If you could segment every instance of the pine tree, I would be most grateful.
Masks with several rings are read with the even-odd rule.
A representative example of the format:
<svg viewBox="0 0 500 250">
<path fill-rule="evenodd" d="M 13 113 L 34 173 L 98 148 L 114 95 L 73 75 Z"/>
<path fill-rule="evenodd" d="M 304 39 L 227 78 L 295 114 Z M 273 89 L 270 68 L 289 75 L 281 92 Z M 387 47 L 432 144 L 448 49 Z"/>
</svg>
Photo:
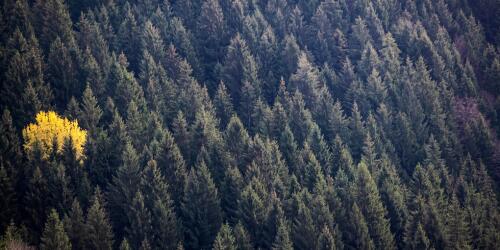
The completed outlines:
<svg viewBox="0 0 500 250">
<path fill-rule="evenodd" d="M 307 57 L 306 53 L 302 52 L 298 59 L 297 66 L 297 70 L 290 78 L 290 86 L 292 90 L 298 89 L 302 94 L 307 107 L 312 110 L 316 109 L 319 98 L 319 92 L 321 87 L 320 82 L 320 78 L 318 69 L 313 66 Z"/>
<path fill-rule="evenodd" d="M 90 85 L 87 85 L 84 92 L 83 92 L 81 112 L 79 116 L 79 122 L 81 123 L 82 127 L 90 131 L 91 134 L 94 134 L 99 125 L 103 113 L 99 105 L 97 99 L 94 95 Z"/>
<path fill-rule="evenodd" d="M 2 117 L 0 123 L 0 164 L 4 166 L 5 174 L 10 180 L 12 187 L 13 188 L 17 187 L 19 180 L 21 177 L 21 172 L 16 168 L 21 164 L 22 160 L 21 142 L 20 142 L 17 131 L 13 125 L 13 122 L 11 114 L 9 110 L 5 109 L 2 114 Z"/>
<path fill-rule="evenodd" d="M 139 158 L 135 150 L 129 142 L 125 147 L 122 157 L 123 164 L 119 167 L 112 181 L 112 183 L 109 189 L 108 198 L 110 204 L 111 218 L 118 230 L 122 230 L 129 224 L 128 218 L 129 204 L 131 204 L 140 185 L 140 173 Z"/>
<path fill-rule="evenodd" d="M 222 59 L 222 51 L 221 47 L 222 43 L 225 39 L 226 34 L 224 13 L 220 5 L 220 0 L 211 0 L 203 2 L 199 16 L 191 19 L 184 19 L 184 21 L 193 23 L 193 20 L 197 20 L 197 32 L 198 38 L 201 38 L 198 50 L 203 59 L 204 67 L 204 74 L 206 78 L 212 81 L 212 83 L 216 83 L 215 73 L 213 70 L 216 61 Z M 231 95 L 234 99 L 235 96 Z"/>
<path fill-rule="evenodd" d="M 416 226 L 416 229 L 414 233 L 409 240 L 410 240 L 408 248 L 411 249 L 431 249 L 429 240 L 421 224 L 419 222 Z"/>
<path fill-rule="evenodd" d="M 46 70 L 48 76 L 48 80 L 54 88 L 53 87 L 56 104 L 62 105 L 68 102 L 71 96 L 76 96 L 80 94 L 82 90 L 82 85 L 77 80 L 78 66 L 70 49 L 71 44 L 65 44 L 58 35 L 50 44 L 50 50 L 48 56 L 48 67 Z"/>
<path fill-rule="evenodd" d="M 372 178 L 368 169 L 365 163 L 363 161 L 358 165 L 357 182 L 357 203 L 360 204 L 360 208 L 366 220 L 373 243 L 378 248 L 391 249 L 395 248 L 394 241 L 394 236 L 391 234 L 389 221 L 387 218 L 387 211 L 383 205 L 376 185 Z"/>
<path fill-rule="evenodd" d="M 16 29 L 7 42 L 6 47 L 5 64 L 3 64 L 3 71 L 2 78 L 5 83 L 0 93 L 3 97 L 1 103 L 3 108 L 8 107 L 14 117 L 21 118 L 14 120 L 16 127 L 25 126 L 28 117 L 32 117 L 40 110 L 49 108 L 53 97 L 50 86 L 44 82 L 44 70 L 42 54 L 35 36 L 25 37 L 20 30 Z M 18 66 L 23 64 L 23 67 Z"/>
<path fill-rule="evenodd" d="M 151 213 L 151 223 L 152 227 L 151 238 L 151 246 L 164 249 L 173 249 L 177 246 L 178 238 L 178 229 L 179 223 L 173 206 L 173 202 L 170 198 L 168 191 L 168 186 L 156 165 L 155 160 L 150 160 L 143 172 L 141 183 L 141 187 L 142 191 L 145 195 L 145 205 Z"/>
<path fill-rule="evenodd" d="M 137 72 L 138 67 L 139 63 L 139 59 L 141 50 L 136 49 L 141 47 L 141 37 L 138 23 L 135 15 L 134 15 L 132 7 L 128 3 L 123 6 L 120 15 L 123 17 L 117 28 L 117 42 L 118 48 L 126 54 L 130 61 L 130 67 L 133 71 Z"/>
<path fill-rule="evenodd" d="M 209 248 L 212 244 L 216 236 L 218 229 L 222 222 L 222 218 L 219 197 L 217 189 L 212 179 L 209 171 L 204 162 L 200 162 L 195 168 L 190 171 L 186 185 L 184 198 L 182 204 L 183 225 L 185 226 L 185 244 L 187 249 Z"/>
<path fill-rule="evenodd" d="M 235 242 L 238 250 L 239 249 L 244 250 L 248 250 L 253 249 L 249 235 L 244 227 L 241 222 L 239 222 L 234 226 L 234 230 L 233 230 L 235 238 Z"/>
<path fill-rule="evenodd" d="M 349 147 L 350 145 L 352 155 L 354 159 L 358 159 L 361 155 L 362 151 L 362 147 L 364 138 L 365 131 L 364 130 L 364 124 L 361 113 L 360 112 L 356 103 L 354 103 L 352 108 L 350 120 L 349 125 L 349 127 L 351 131 L 350 138 L 350 142 Z"/>
<path fill-rule="evenodd" d="M 71 209 L 65 217 L 63 221 L 65 229 L 72 244 L 74 249 L 84 249 L 84 244 L 87 237 L 86 233 L 86 229 L 83 212 L 77 199 L 74 199 L 72 205 Z"/>
<path fill-rule="evenodd" d="M 282 60 L 280 63 L 281 67 L 283 67 L 281 74 L 281 75 L 285 76 L 289 76 L 291 75 L 296 71 L 298 63 L 299 56 L 301 55 L 301 52 L 295 36 L 292 34 L 293 35 L 288 35 L 284 37 L 281 55 Z"/>
<path fill-rule="evenodd" d="M 375 246 L 370 236 L 368 226 L 361 212 L 356 203 L 354 203 L 351 210 L 349 212 L 349 216 L 352 222 L 350 226 L 351 227 L 349 235 L 346 239 L 346 244 L 351 246 L 356 249 L 375 249 Z"/>
<path fill-rule="evenodd" d="M 225 128 L 228 124 L 234 113 L 234 111 L 232 99 L 228 92 L 228 91 L 224 83 L 221 81 L 217 89 L 216 96 L 215 94 L 214 101 L 214 106 L 217 116 L 220 120 L 220 124 L 222 128 Z"/>
<path fill-rule="evenodd" d="M 88 248 L 95 249 L 105 250 L 112 249 L 113 245 L 113 233 L 112 229 L 105 207 L 105 202 L 103 199 L 103 195 L 98 187 L 96 189 L 92 202 L 92 203 L 87 213 L 85 227 L 86 225 L 86 232 L 87 236 L 85 240 L 85 244 Z"/>
<path fill-rule="evenodd" d="M 232 167 L 227 170 L 224 178 L 224 182 L 222 186 L 222 190 L 221 194 L 222 196 L 221 201 L 221 205 L 225 215 L 225 217 L 230 224 L 236 224 L 238 217 L 238 204 L 240 193 L 243 188 L 243 177 L 240 171 L 236 167 Z"/>
<path fill-rule="evenodd" d="M 268 247 L 272 242 L 266 242 L 265 228 L 265 224 L 268 218 L 269 206 L 267 199 L 268 194 L 266 192 L 264 185 L 257 177 L 253 177 L 247 186 L 242 190 L 240 199 L 238 203 L 239 211 L 239 215 L 245 228 L 249 231 L 253 244 L 257 247 Z"/>
<path fill-rule="evenodd" d="M 235 104 L 239 104 L 242 97 L 242 87 L 247 81 L 256 91 L 256 93 L 260 93 L 260 81 L 258 78 L 258 67 L 244 39 L 238 34 L 232 39 L 228 48 L 223 67 L 223 77 L 224 81 L 227 85 L 230 94 Z"/>
<path fill-rule="evenodd" d="M 176 206 L 180 205 L 184 192 L 184 187 L 186 183 L 188 174 L 186 168 L 186 164 L 182 155 L 171 133 L 167 130 L 160 135 L 159 147 L 157 153 L 154 157 L 156 160 L 159 169 L 162 175 L 165 179 L 169 186 L 169 192 L 172 196 L 173 201 L 175 202 Z M 181 134 L 178 134 L 179 137 Z"/>
<path fill-rule="evenodd" d="M 149 239 L 152 234 L 152 222 L 151 213 L 146 206 L 144 197 L 140 191 L 137 191 L 127 212 L 128 220 L 130 224 L 126 229 L 127 234 L 130 238 L 130 242 L 131 246 L 142 247 L 146 241 L 149 246 Z"/>
<path fill-rule="evenodd" d="M 4 229 L 8 227 L 7 220 L 15 218 L 15 213 L 16 213 L 15 209 L 16 203 L 16 193 L 12 181 L 9 177 L 6 170 L 3 165 L 3 163 L 0 163 L 0 194 L 3 198 L 0 204 L 0 218 L 2 222 L 0 225 L 0 229 Z"/>
<path fill-rule="evenodd" d="M 289 250 L 293 249 L 293 244 L 290 238 L 290 232 L 289 226 L 286 220 L 287 219 L 281 219 L 278 224 L 277 226 L 278 230 L 272 247 L 273 250 Z"/>
<path fill-rule="evenodd" d="M 231 227 L 230 227 L 227 223 L 222 225 L 213 244 L 213 249 L 216 250 L 236 250 L 237 248 Z"/>
<path fill-rule="evenodd" d="M 71 243 L 64 229 L 63 223 L 61 221 L 57 212 L 53 208 L 49 215 L 42 235 L 40 248 L 46 250 L 44 249 L 71 250 Z"/>
<path fill-rule="evenodd" d="M 226 146 L 228 151 L 234 159 L 234 165 L 238 167 L 240 171 L 244 171 L 244 167 L 248 164 L 250 160 L 248 155 L 251 141 L 250 137 L 247 131 L 237 116 L 233 116 L 230 121 L 226 129 L 224 137 Z"/>
<path fill-rule="evenodd" d="M 448 218 L 446 218 L 447 226 L 446 224 L 447 233 L 446 238 L 449 243 L 449 247 L 457 249 L 471 249 L 470 240 L 470 230 L 469 226 L 465 220 L 464 212 L 456 196 L 452 196 L 450 203 L 448 206 Z"/>
<path fill-rule="evenodd" d="M 122 250 L 131 250 L 131 248 L 129 244 L 127 239 L 125 238 L 124 238 L 121 243 L 119 249 Z"/>
<path fill-rule="evenodd" d="M 127 58 L 124 54 L 120 54 L 117 59 L 115 55 L 113 58 L 113 62 L 111 66 L 108 78 L 108 85 L 111 90 L 114 90 L 114 95 L 113 97 L 117 104 L 117 107 L 121 114 L 126 114 L 127 108 L 133 100 L 137 106 L 138 110 L 144 111 L 146 105 L 146 101 L 144 97 L 144 92 L 143 90 L 135 78 L 132 72 L 128 71 L 127 68 L 128 63 Z"/>
<path fill-rule="evenodd" d="M 318 240 L 319 242 L 319 248 L 323 250 L 332 250 L 336 249 L 341 248 L 343 247 L 342 242 L 337 239 L 338 236 L 331 232 L 328 226 L 326 225 L 325 225 L 322 230 Z"/>
<path fill-rule="evenodd" d="M 29 206 L 25 206 L 24 211 L 28 217 L 26 223 L 29 227 L 31 233 L 36 237 L 40 237 L 40 232 L 42 232 L 44 225 L 44 221 L 46 214 L 46 208 L 48 205 L 48 201 L 44 198 L 48 193 L 47 181 L 46 177 L 42 173 L 40 167 L 48 167 L 46 166 L 40 166 L 33 162 L 30 164 L 34 164 L 31 176 L 27 186 L 26 194 L 23 200 L 23 204 L 29 204 Z"/>
</svg>

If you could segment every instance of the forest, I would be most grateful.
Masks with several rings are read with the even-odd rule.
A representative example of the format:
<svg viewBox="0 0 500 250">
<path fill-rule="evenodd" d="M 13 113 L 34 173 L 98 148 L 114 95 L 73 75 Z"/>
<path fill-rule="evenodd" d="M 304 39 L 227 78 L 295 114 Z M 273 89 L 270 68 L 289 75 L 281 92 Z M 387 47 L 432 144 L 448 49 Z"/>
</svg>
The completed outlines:
<svg viewBox="0 0 500 250">
<path fill-rule="evenodd" d="M 269 249 L 278 250 L 391 249 L 500 249 L 500 1 L 491 0 L 0 0 L 0 249 L 17 250 L 199 249 L 230 250 Z"/>
</svg>

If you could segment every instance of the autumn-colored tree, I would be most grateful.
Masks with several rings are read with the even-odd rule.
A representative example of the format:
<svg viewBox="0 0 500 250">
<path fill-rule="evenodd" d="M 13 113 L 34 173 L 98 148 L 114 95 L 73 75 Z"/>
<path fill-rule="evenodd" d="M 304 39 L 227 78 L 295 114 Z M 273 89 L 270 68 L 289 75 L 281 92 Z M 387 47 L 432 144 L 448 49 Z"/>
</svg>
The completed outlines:
<svg viewBox="0 0 500 250">
<path fill-rule="evenodd" d="M 41 147 L 43 157 L 46 157 L 50 154 L 56 152 L 61 154 L 65 140 L 71 140 L 75 148 L 77 158 L 82 159 L 84 146 L 86 139 L 87 131 L 80 128 L 77 121 L 71 121 L 67 118 L 63 118 L 53 111 L 44 112 L 42 111 L 37 114 L 35 119 L 36 123 L 29 124 L 23 131 L 23 135 L 25 142 L 24 148 L 29 154 L 33 149 L 34 145 L 38 143 Z M 53 148 L 55 144 L 58 148 Z"/>
</svg>

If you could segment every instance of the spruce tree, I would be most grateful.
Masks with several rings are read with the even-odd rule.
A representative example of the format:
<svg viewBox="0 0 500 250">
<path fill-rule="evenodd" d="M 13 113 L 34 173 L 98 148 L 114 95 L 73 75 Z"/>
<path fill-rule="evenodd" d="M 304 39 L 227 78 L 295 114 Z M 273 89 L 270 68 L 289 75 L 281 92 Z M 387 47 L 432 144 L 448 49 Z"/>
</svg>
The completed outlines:
<svg viewBox="0 0 500 250">
<path fill-rule="evenodd" d="M 152 235 L 152 222 L 151 213 L 145 203 L 144 197 L 140 191 L 137 191 L 133 199 L 129 209 L 127 213 L 129 224 L 126 229 L 127 234 L 129 237 L 131 246 L 137 247 L 142 247 L 146 241 L 149 246 L 149 239 Z"/>
<path fill-rule="evenodd" d="M 224 83 L 224 82 L 221 81 L 218 86 L 216 94 L 214 98 L 214 106 L 217 116 L 220 120 L 220 124 L 222 128 L 225 128 L 228 124 L 233 115 L 234 111 L 234 109 L 232 99 L 228 92 L 228 90 Z"/>
<path fill-rule="evenodd" d="M 207 167 L 204 162 L 200 162 L 197 166 L 190 171 L 187 181 L 184 193 L 184 198 L 182 204 L 182 212 L 183 224 L 186 228 L 185 233 L 185 244 L 186 249 L 210 248 L 216 236 L 218 229 L 222 222 L 222 217 L 218 192 Z"/>
<path fill-rule="evenodd" d="M 113 233 L 111 225 L 105 207 L 106 202 L 103 200 L 104 198 L 99 188 L 96 188 L 92 202 L 90 207 L 87 213 L 86 220 L 86 237 L 85 241 L 88 248 L 104 250 L 112 249 L 113 245 Z"/>
<path fill-rule="evenodd" d="M 238 222 L 234 227 L 233 231 L 235 236 L 235 242 L 238 250 L 239 249 L 244 250 L 248 250 L 253 249 L 249 234 L 248 233 L 245 228 L 241 222 Z"/>
<path fill-rule="evenodd" d="M 91 87 L 88 84 L 83 93 L 82 102 L 81 113 L 79 116 L 79 121 L 82 125 L 82 127 L 90 130 L 94 134 L 99 125 L 100 120 L 103 114 L 101 109 L 99 106 L 97 98 L 94 95 Z"/>
<path fill-rule="evenodd" d="M 42 235 L 40 248 L 46 250 L 44 249 L 71 250 L 71 242 L 64 229 L 63 223 L 61 221 L 57 212 L 53 209 L 52 209 L 47 219 L 44 230 Z"/>
<path fill-rule="evenodd" d="M 357 180 L 357 201 L 364 216 L 365 217 L 374 246 L 378 248 L 391 249 L 395 248 L 394 241 L 394 237 L 390 230 L 390 225 L 387 217 L 387 212 L 382 202 L 376 185 L 371 176 L 366 164 L 362 161 L 358 166 Z"/>
<path fill-rule="evenodd" d="M 286 220 L 282 218 L 278 223 L 277 227 L 278 229 L 275 239 L 273 243 L 272 248 L 274 250 L 289 250 L 293 249 L 293 244 L 290 238 L 290 232 L 289 226 Z"/>
<path fill-rule="evenodd" d="M 213 244 L 213 249 L 216 250 L 236 250 L 237 248 L 232 230 L 232 229 L 227 223 L 222 225 Z"/>
<path fill-rule="evenodd" d="M 239 103 L 242 97 L 242 86 L 247 82 L 253 86 L 258 94 L 260 90 L 260 81 L 258 78 L 258 69 L 254 58 L 250 52 L 244 39 L 238 34 L 233 38 L 232 38 L 226 54 L 225 61 L 223 68 L 223 77 L 224 81 L 227 85 L 230 94 L 235 104 Z"/>
<path fill-rule="evenodd" d="M 128 218 L 129 206 L 132 202 L 139 187 L 140 183 L 140 173 L 139 158 L 135 150 L 129 142 L 125 147 L 122 157 L 123 164 L 118 169 L 109 188 L 108 197 L 111 212 L 110 216 L 116 227 L 121 231 L 129 224 Z"/>
<path fill-rule="evenodd" d="M 74 199 L 72 205 L 71 209 L 65 217 L 63 221 L 65 229 L 72 244 L 74 249 L 83 249 L 84 247 L 85 241 L 87 238 L 85 220 L 83 212 L 77 199 Z"/>
<path fill-rule="evenodd" d="M 186 183 L 188 174 L 186 168 L 186 164 L 179 148 L 174 140 L 174 138 L 170 132 L 166 129 L 160 136 L 159 146 L 157 154 L 154 157 L 157 163 L 158 168 L 169 186 L 169 192 L 172 196 L 173 201 L 175 202 L 176 206 L 180 205 L 184 192 L 184 187 Z"/>
<path fill-rule="evenodd" d="M 3 163 L 0 163 L 0 193 L 3 198 L 0 204 L 0 216 L 2 223 L 0 223 L 0 229 L 4 229 L 8 226 L 7 221 L 11 219 L 15 218 L 16 211 L 14 209 L 16 205 L 16 193 L 11 179 L 8 175 L 6 170 L 3 166 Z"/>
<path fill-rule="evenodd" d="M 250 159 L 248 154 L 249 152 L 251 140 L 247 131 L 237 116 L 233 116 L 230 121 L 226 129 L 224 137 L 226 146 L 228 151 L 234 159 L 234 165 L 238 167 L 242 172 L 248 163 Z"/>
</svg>

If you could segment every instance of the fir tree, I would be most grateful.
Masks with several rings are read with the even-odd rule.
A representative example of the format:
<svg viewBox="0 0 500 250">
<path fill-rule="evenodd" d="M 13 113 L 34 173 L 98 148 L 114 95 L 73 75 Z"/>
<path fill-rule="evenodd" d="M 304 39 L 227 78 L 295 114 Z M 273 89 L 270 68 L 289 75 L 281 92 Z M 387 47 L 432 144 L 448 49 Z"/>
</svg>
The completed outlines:
<svg viewBox="0 0 500 250">
<path fill-rule="evenodd" d="M 183 224 L 187 230 L 185 231 L 186 247 L 188 249 L 209 248 L 212 244 L 216 236 L 218 229 L 222 222 L 222 218 L 219 197 L 217 189 L 212 179 L 209 171 L 204 162 L 200 162 L 196 168 L 191 170 L 188 177 L 186 185 L 184 198 L 182 204 L 183 220 Z"/>
<path fill-rule="evenodd" d="M 237 247 L 237 249 L 248 250 L 253 249 L 249 235 L 244 227 L 241 222 L 238 222 L 234 227 L 235 242 Z"/>
<path fill-rule="evenodd" d="M 278 224 L 277 226 L 278 230 L 275 239 L 273 243 L 273 250 L 289 250 L 293 249 L 293 244 L 290 238 L 290 232 L 289 225 L 287 225 L 287 221 L 283 218 Z"/>
<path fill-rule="evenodd" d="M 85 238 L 86 246 L 93 249 L 99 249 L 103 250 L 112 249 L 113 245 L 113 233 L 111 225 L 109 220 L 108 215 L 104 206 L 105 202 L 103 199 L 103 195 L 98 187 L 97 187 L 90 207 L 87 213 L 85 227 L 86 225 L 86 231 L 87 237 Z"/>
<path fill-rule="evenodd" d="M 77 199 L 74 199 L 72 205 L 71 209 L 63 221 L 64 223 L 64 227 L 72 244 L 74 249 L 83 249 L 84 244 L 87 236 L 86 231 L 85 220 L 83 212 Z"/>
<path fill-rule="evenodd" d="M 360 209 L 365 217 L 369 230 L 372 239 L 375 247 L 380 247 L 386 249 L 390 249 L 395 248 L 394 241 L 394 236 L 391 234 L 389 221 L 387 218 L 387 212 L 382 202 L 376 185 L 371 176 L 365 163 L 363 161 L 358 165 L 357 182 L 357 201 L 360 205 Z"/>
<path fill-rule="evenodd" d="M 67 250 L 71 250 L 71 244 L 69 238 L 65 232 L 63 224 L 59 218 L 58 214 L 53 208 L 49 215 L 42 235 L 41 242 L 41 249 L 50 249 Z"/>
<path fill-rule="evenodd" d="M 237 249 L 236 247 L 235 240 L 231 227 L 227 224 L 223 224 L 221 227 L 213 244 L 213 249 L 216 250 L 233 250 Z"/>
</svg>

